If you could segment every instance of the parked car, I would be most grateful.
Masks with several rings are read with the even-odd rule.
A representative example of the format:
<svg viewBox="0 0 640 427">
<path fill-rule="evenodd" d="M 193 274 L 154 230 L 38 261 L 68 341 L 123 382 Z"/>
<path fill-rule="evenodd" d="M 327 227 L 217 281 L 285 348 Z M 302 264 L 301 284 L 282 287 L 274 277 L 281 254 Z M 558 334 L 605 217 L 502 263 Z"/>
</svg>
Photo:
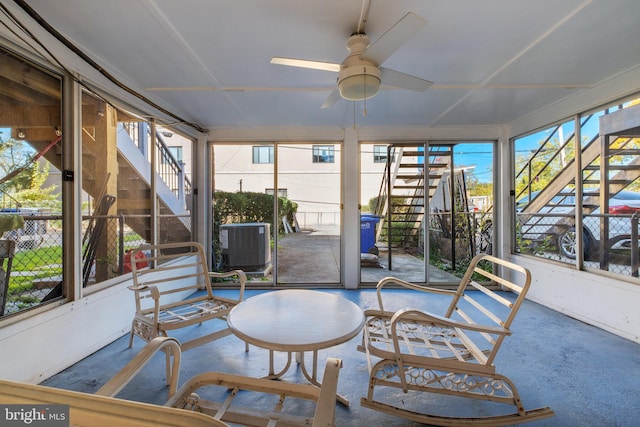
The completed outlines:
<svg viewBox="0 0 640 427">
<path fill-rule="evenodd" d="M 554 237 L 561 255 L 571 259 L 576 259 L 576 232 L 571 215 L 574 211 L 575 201 L 575 196 L 569 195 L 567 196 L 555 196 L 548 205 L 538 212 L 544 216 L 533 216 L 526 219 L 522 227 L 525 237 L 532 240 L 539 240 L 550 235 Z M 640 193 L 626 190 L 622 190 L 609 199 L 609 226 L 608 245 L 610 249 L 631 249 L 631 215 L 640 211 Z M 600 238 L 600 209 L 598 208 L 591 213 L 583 217 L 584 239 L 583 243 L 585 258 L 592 256 L 596 253 Z M 525 196 L 516 201 L 516 210 L 522 217 L 526 217 L 526 212 L 522 211 L 529 203 L 529 197 Z M 541 192 L 531 192 L 532 201 Z M 526 224 L 535 224 L 527 229 Z"/>
</svg>

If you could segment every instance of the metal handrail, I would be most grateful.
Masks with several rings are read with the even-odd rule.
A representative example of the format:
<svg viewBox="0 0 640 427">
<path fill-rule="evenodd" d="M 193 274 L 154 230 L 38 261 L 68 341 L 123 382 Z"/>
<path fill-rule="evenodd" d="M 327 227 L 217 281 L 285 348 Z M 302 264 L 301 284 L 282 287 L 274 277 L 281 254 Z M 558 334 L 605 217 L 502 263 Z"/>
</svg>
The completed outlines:
<svg viewBox="0 0 640 427">
<path fill-rule="evenodd" d="M 160 175 L 177 197 L 182 200 L 185 194 L 191 194 L 191 183 L 184 171 L 183 163 L 177 160 L 169 149 L 162 136 L 161 132 L 156 131 L 155 142 L 159 159 L 158 166 Z"/>
<path fill-rule="evenodd" d="M 190 180 L 184 172 L 184 164 L 176 159 L 169 149 L 160 132 L 156 131 L 154 141 L 156 145 L 158 158 L 157 167 L 157 172 L 162 179 L 179 200 L 184 200 L 185 196 L 191 194 L 192 190 L 192 185 Z M 140 128 L 138 122 L 123 122 L 123 127 L 140 150 L 144 152 L 144 148 L 140 139 Z M 146 127 L 146 137 L 151 138 L 150 127 Z"/>
<path fill-rule="evenodd" d="M 515 194 L 516 200 L 526 193 L 531 200 L 531 186 L 561 153 L 575 137 L 575 131 L 561 142 L 561 146 L 557 148 L 553 147 L 554 151 L 550 158 L 545 161 L 542 166 L 538 169 L 533 177 L 533 164 L 541 156 L 548 153 L 548 146 L 563 124 L 557 124 L 533 154 L 515 175 L 515 183 L 521 178 L 528 177 L 525 181 L 525 186 L 519 192 Z M 588 115 L 581 121 L 580 126 L 583 127 L 594 115 Z M 597 139 L 597 136 L 587 143 L 582 149 L 583 151 Z"/>
</svg>

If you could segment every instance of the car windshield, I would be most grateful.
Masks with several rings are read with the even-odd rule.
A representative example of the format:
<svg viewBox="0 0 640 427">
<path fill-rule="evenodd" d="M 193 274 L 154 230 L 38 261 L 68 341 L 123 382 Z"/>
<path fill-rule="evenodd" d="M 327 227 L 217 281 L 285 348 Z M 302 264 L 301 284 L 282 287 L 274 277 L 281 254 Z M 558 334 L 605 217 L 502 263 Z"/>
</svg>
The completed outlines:
<svg viewBox="0 0 640 427">
<path fill-rule="evenodd" d="M 516 201 L 516 209 L 520 209 L 529 204 L 529 195 L 527 194 L 522 197 Z M 535 192 L 531 192 L 531 200 L 535 199 L 535 197 L 541 192 L 539 191 L 533 191 Z"/>
<path fill-rule="evenodd" d="M 636 200 L 640 201 L 640 192 L 635 192 L 626 190 L 622 190 L 611 198 L 611 200 Z"/>
<path fill-rule="evenodd" d="M 616 206 L 634 201 L 640 205 L 640 192 L 636 192 L 627 190 L 622 190 L 609 199 L 609 206 Z M 566 196 L 554 196 L 549 205 L 575 205 L 575 195 L 568 195 Z M 528 193 L 516 201 L 516 210 L 520 211 L 530 203 L 530 198 Z M 542 191 L 535 191 L 530 193 L 531 200 L 534 200 Z M 573 192 L 573 189 L 565 189 L 564 192 Z"/>
</svg>

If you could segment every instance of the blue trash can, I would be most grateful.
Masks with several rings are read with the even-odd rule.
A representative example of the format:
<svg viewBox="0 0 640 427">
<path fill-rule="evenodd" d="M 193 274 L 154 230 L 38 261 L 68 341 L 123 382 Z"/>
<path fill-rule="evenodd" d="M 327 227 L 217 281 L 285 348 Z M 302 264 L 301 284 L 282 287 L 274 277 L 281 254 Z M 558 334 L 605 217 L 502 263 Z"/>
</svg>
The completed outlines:
<svg viewBox="0 0 640 427">
<path fill-rule="evenodd" d="M 376 225 L 380 222 L 380 217 L 376 215 L 368 214 L 361 214 L 361 222 L 360 245 L 360 249 L 361 253 L 370 253 L 378 255 L 378 249 L 376 245 Z"/>
</svg>

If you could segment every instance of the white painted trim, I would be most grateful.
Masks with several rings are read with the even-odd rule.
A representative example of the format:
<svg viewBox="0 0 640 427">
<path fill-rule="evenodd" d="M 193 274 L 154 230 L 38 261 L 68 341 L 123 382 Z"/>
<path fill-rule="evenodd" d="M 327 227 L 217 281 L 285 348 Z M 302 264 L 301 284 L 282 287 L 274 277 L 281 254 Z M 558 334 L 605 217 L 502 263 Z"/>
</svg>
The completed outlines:
<svg viewBox="0 0 640 427">
<path fill-rule="evenodd" d="M 192 157 L 193 163 L 193 181 L 192 197 L 193 201 L 192 206 L 195 226 L 192 231 L 193 239 L 203 245 L 207 254 L 207 259 L 212 260 L 212 250 L 211 245 L 213 228 L 211 225 L 213 221 L 212 215 L 211 204 L 212 191 L 211 184 L 212 165 L 211 152 L 211 146 L 207 142 L 205 134 L 200 134 L 194 148 L 195 156 Z"/>
<path fill-rule="evenodd" d="M 502 133 L 502 125 L 478 125 L 476 126 L 450 126 L 432 127 L 428 126 L 384 127 L 357 127 L 357 139 L 361 141 L 384 141 L 447 140 L 455 139 L 460 140 L 497 140 Z M 224 142 L 297 141 L 320 141 L 343 140 L 345 133 L 353 128 L 323 127 L 274 127 L 270 128 L 211 128 L 208 137 L 210 142 L 220 143 Z"/>
<path fill-rule="evenodd" d="M 347 289 L 357 289 L 360 282 L 360 208 L 359 204 L 360 198 L 360 160 L 361 156 L 357 130 L 346 128 L 343 137 L 341 163 L 342 172 L 341 181 L 342 194 L 341 199 L 341 269 L 342 285 Z"/>
<path fill-rule="evenodd" d="M 527 298 L 531 300 L 561 313 L 640 344 L 640 285 L 600 275 L 574 269 L 570 267 L 530 257 L 512 255 L 511 260 L 531 270 L 532 276 L 532 283 Z"/>
<path fill-rule="evenodd" d="M 639 95 L 640 83 L 640 67 L 634 67 L 612 79 L 605 81 L 591 89 L 580 91 L 573 95 L 562 99 L 554 104 L 545 106 L 539 110 L 518 119 L 509 124 L 511 137 L 518 136 L 532 131 L 564 119 L 568 119 L 576 114 L 589 111 L 632 95 L 635 93 Z"/>
</svg>

